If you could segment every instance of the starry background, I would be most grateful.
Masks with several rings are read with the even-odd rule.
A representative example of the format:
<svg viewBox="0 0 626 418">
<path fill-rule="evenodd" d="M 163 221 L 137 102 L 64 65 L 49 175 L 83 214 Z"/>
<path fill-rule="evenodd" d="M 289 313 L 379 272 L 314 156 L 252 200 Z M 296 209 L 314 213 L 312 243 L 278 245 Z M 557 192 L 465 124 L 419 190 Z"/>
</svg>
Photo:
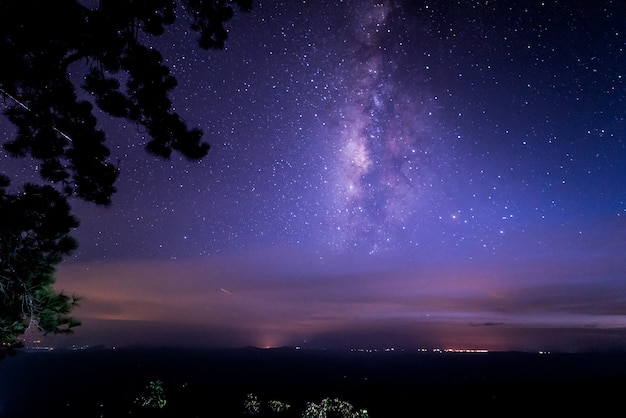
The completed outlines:
<svg viewBox="0 0 626 418">
<path fill-rule="evenodd" d="M 166 162 L 149 156 L 142 150 L 145 139 L 135 126 L 102 116 L 101 122 L 122 171 L 111 208 L 72 201 L 82 225 L 74 232 L 81 248 L 58 269 L 58 288 L 84 297 L 76 314 L 84 323 L 74 336 L 50 339 L 57 344 L 174 344 L 224 346 L 422 347 L 551 350 L 626 349 L 626 1 L 381 1 L 363 0 L 257 1 L 251 14 L 238 14 L 229 26 L 230 36 L 223 51 L 200 51 L 183 13 L 162 38 L 148 40 L 161 50 L 179 84 L 172 96 L 176 109 L 191 126 L 201 127 L 212 149 L 202 162 L 190 162 L 176 156 Z M 29 176 L 30 164 L 3 156 L 2 163 L 19 179 Z"/>
</svg>

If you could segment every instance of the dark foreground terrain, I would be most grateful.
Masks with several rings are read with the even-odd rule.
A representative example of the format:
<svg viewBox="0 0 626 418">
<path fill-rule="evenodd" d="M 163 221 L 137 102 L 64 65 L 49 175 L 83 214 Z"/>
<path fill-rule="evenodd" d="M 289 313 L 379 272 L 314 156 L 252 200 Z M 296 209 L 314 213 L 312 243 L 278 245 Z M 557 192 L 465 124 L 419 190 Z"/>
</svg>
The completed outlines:
<svg viewBox="0 0 626 418">
<path fill-rule="evenodd" d="M 287 413 L 258 415 L 280 417 L 301 416 L 307 401 L 318 402 L 326 397 L 340 398 L 360 409 L 367 409 L 371 418 L 463 415 L 502 416 L 561 416 L 588 411 L 594 416 L 605 416 L 614 411 L 624 411 L 623 399 L 626 392 L 626 354 L 561 354 L 501 353 L 476 354 L 396 352 L 361 353 L 314 350 L 298 350 L 291 348 L 265 350 L 257 349 L 205 350 L 162 348 L 132 348 L 115 350 L 102 348 L 74 351 L 24 352 L 0 361 L 0 418 L 33 417 L 117 417 L 134 416 L 177 417 L 244 417 L 243 402 L 247 393 L 254 393 L 260 401 L 279 400 L 292 405 Z M 134 406 L 133 402 L 150 380 L 162 380 L 167 405 L 164 409 L 150 410 Z"/>
</svg>

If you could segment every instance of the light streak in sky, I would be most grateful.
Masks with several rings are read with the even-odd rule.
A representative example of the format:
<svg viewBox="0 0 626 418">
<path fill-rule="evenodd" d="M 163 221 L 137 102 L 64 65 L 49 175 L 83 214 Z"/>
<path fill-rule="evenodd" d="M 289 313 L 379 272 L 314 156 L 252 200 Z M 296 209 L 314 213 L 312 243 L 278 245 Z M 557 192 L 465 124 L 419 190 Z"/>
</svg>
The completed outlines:
<svg viewBox="0 0 626 418">
<path fill-rule="evenodd" d="M 0 91 L 4 96 L 8 97 L 21 107 L 27 111 L 31 113 L 34 113 L 28 106 L 9 93 L 5 90 L 0 87 Z M 53 125 L 52 129 L 64 138 L 68 140 L 69 142 L 73 142 L 71 137 Z"/>
</svg>

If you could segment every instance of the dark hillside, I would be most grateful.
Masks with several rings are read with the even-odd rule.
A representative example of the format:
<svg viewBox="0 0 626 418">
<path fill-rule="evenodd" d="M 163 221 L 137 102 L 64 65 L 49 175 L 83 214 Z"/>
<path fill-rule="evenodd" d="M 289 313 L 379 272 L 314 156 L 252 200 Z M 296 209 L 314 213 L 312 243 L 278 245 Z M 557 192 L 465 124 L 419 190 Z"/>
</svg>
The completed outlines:
<svg viewBox="0 0 626 418">
<path fill-rule="evenodd" d="M 117 350 L 97 349 L 77 351 L 24 352 L 0 362 L 0 416 L 4 418 L 31 417 L 82 417 L 165 416 L 180 417 L 243 416 L 243 400 L 247 393 L 255 393 L 261 401 L 278 400 L 291 404 L 290 413 L 263 416 L 300 416 L 307 401 L 319 401 L 325 397 L 340 398 L 369 411 L 370 417 L 416 416 L 427 410 L 445 414 L 474 412 L 489 416 L 506 415 L 513 411 L 535 413 L 556 408 L 562 413 L 579 411 L 583 407 L 592 407 L 596 414 L 611 410 L 620 404 L 620 392 L 626 388 L 626 354 L 568 354 L 492 353 L 487 354 L 431 353 L 363 353 L 284 349 L 262 350 L 258 349 L 216 350 L 134 348 Z M 162 380 L 168 405 L 162 410 L 146 411 L 132 405 L 149 380 Z"/>
</svg>

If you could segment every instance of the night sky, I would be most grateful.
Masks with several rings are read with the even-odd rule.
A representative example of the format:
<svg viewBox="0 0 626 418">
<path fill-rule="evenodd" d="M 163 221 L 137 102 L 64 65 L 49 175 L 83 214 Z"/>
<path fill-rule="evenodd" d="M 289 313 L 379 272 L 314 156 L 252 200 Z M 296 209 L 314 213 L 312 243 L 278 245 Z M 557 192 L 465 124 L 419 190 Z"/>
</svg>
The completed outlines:
<svg viewBox="0 0 626 418">
<path fill-rule="evenodd" d="M 143 132 L 122 120 L 101 118 L 115 161 L 119 159 L 121 174 L 111 207 L 103 208 L 75 200 L 71 201 L 81 225 L 74 233 L 81 247 L 58 268 L 57 288 L 84 297 L 75 315 L 84 321 L 73 336 L 52 339 L 59 344 L 164 344 L 222 346 L 400 347 L 481 348 L 493 350 L 580 350 L 626 347 L 626 1 L 482 1 L 258 0 L 252 13 L 238 14 L 228 26 L 230 35 L 223 52 L 200 50 L 183 12 L 162 38 L 146 40 L 162 51 L 179 85 L 171 95 L 177 110 L 189 125 L 201 128 L 212 147 L 207 158 L 193 163 L 175 155 L 167 162 L 145 154 Z M 1 162 L 17 180 L 30 176 L 30 164 L 2 155 Z"/>
</svg>

